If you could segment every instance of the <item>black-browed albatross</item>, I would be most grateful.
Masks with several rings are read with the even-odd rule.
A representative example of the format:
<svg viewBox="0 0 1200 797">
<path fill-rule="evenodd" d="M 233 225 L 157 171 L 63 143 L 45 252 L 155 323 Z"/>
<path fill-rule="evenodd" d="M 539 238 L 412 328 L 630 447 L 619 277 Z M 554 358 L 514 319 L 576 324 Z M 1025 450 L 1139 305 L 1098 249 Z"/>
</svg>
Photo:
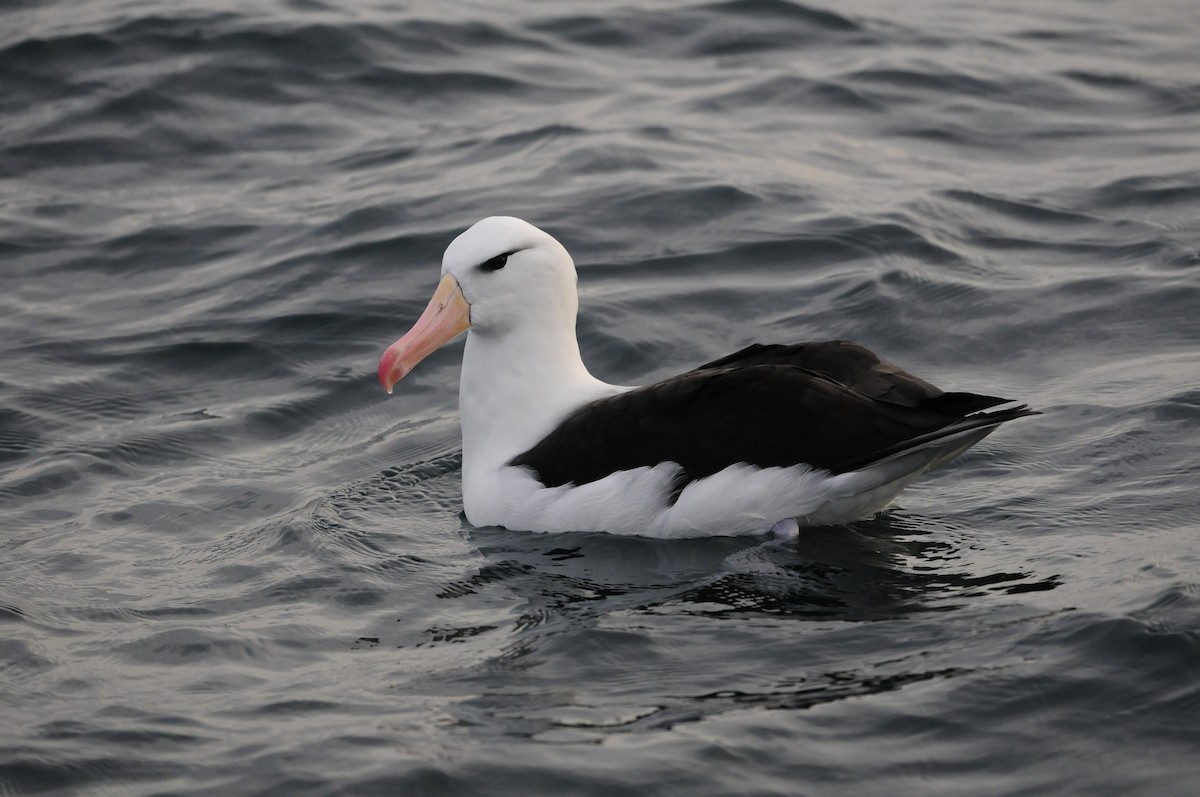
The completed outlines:
<svg viewBox="0 0 1200 797">
<path fill-rule="evenodd" d="M 1037 413 L 1006 399 L 964 392 L 945 392 L 884 361 L 864 347 L 847 341 L 752 346 L 677 376 L 642 387 L 613 386 L 594 378 L 583 364 L 576 336 L 577 276 L 572 258 L 557 240 L 527 222 L 511 217 L 488 217 L 463 232 L 446 248 L 437 291 L 413 328 L 384 352 L 378 374 L 387 392 L 425 356 L 467 330 L 460 385 L 463 503 L 470 524 L 533 531 L 603 531 L 665 538 L 756 533 L 795 534 L 799 526 L 847 523 L 879 513 L 915 478 L 961 453 L 1008 420 Z"/>
</svg>

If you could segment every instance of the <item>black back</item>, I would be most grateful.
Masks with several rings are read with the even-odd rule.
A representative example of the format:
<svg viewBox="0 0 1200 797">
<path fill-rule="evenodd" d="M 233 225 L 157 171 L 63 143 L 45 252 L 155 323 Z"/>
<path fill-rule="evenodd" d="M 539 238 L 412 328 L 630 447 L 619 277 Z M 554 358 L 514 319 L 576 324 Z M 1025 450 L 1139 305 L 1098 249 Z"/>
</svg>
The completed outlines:
<svg viewBox="0 0 1200 797">
<path fill-rule="evenodd" d="M 860 345 L 842 341 L 781 346 L 756 345 L 673 378 L 584 405 L 563 420 L 556 429 L 509 464 L 530 467 L 545 485 L 582 484 L 600 479 L 613 472 L 670 461 L 682 466 L 675 495 L 690 481 L 703 478 L 739 462 L 765 467 L 804 464 L 837 473 L 849 471 L 929 438 L 931 433 L 962 422 L 967 415 L 1008 401 L 1000 398 L 966 393 L 946 393 L 884 361 Z M 1021 408 L 984 415 L 980 425 L 993 425 L 1029 411 Z"/>
</svg>

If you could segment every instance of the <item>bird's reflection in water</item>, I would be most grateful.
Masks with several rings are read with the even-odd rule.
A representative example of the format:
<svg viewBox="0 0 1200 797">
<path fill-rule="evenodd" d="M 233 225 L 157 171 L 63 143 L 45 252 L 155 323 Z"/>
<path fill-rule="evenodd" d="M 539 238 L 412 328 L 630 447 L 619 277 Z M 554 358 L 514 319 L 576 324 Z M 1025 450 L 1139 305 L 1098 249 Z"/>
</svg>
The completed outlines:
<svg viewBox="0 0 1200 797">
<path fill-rule="evenodd" d="M 560 619 L 574 623 L 599 613 L 631 610 L 696 614 L 766 614 L 852 621 L 891 619 L 925 611 L 945 611 L 987 591 L 1024 591 L 1053 588 L 1054 583 L 1030 583 L 1033 574 L 1020 572 L 970 573 L 963 542 L 970 534 L 938 522 L 898 512 L 848 526 L 803 529 L 798 539 L 785 542 L 752 537 L 661 540 L 594 533 L 534 534 L 496 529 L 473 529 L 468 535 L 488 562 L 470 576 L 445 588 L 443 598 L 503 583 L 522 597 L 526 607 L 520 624 L 529 627 Z"/>
<path fill-rule="evenodd" d="M 971 542 L 979 533 L 898 512 L 846 527 L 805 529 L 797 540 L 780 541 L 751 537 L 660 540 L 595 533 L 537 534 L 491 529 L 465 530 L 485 561 L 464 578 L 444 585 L 440 598 L 505 608 L 510 624 L 489 626 L 495 651 L 478 664 L 438 674 L 437 690 L 464 696 L 451 712 L 469 734 L 556 738 L 565 729 L 593 742 L 608 734 L 657 730 L 747 708 L 796 709 L 900 688 L 910 683 L 956 677 L 965 671 L 954 654 L 955 642 L 944 652 L 940 620 L 987 590 L 1049 589 L 1026 573 L 989 572 Z"/>
</svg>

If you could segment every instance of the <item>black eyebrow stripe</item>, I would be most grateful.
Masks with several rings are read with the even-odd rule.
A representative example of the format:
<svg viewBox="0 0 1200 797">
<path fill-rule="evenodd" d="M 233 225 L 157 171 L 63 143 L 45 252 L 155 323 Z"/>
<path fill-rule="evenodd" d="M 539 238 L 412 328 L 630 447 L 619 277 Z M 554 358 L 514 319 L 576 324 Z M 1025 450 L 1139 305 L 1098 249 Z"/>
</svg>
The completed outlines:
<svg viewBox="0 0 1200 797">
<path fill-rule="evenodd" d="M 519 249 L 503 253 L 495 256 L 479 264 L 478 268 L 491 271 L 495 271 L 499 270 L 505 266 L 509 257 L 524 249 Z"/>
</svg>

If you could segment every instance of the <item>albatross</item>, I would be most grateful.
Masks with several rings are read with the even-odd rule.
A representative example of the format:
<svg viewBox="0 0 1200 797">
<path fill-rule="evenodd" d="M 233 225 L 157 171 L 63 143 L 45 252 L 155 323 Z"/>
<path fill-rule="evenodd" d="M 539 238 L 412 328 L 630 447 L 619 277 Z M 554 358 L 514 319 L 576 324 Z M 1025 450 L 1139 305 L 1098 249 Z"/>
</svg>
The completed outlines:
<svg viewBox="0 0 1200 797">
<path fill-rule="evenodd" d="M 518 218 L 498 216 L 482 219 L 455 238 L 444 252 L 440 281 L 428 305 L 411 330 L 385 350 L 378 367 L 379 379 L 388 393 L 420 360 L 466 331 L 459 396 L 462 437 L 462 496 L 469 524 L 532 531 L 602 531 L 666 538 L 767 533 L 793 537 L 801 526 L 845 524 L 882 512 L 903 488 L 925 472 L 956 457 L 1005 422 L 1037 412 L 1007 399 L 973 393 L 944 391 L 883 360 L 863 346 L 842 340 L 781 345 L 753 345 L 668 379 L 638 387 L 610 385 L 594 377 L 583 364 L 576 335 L 578 304 L 576 266 L 566 249 L 551 235 Z"/>
</svg>

